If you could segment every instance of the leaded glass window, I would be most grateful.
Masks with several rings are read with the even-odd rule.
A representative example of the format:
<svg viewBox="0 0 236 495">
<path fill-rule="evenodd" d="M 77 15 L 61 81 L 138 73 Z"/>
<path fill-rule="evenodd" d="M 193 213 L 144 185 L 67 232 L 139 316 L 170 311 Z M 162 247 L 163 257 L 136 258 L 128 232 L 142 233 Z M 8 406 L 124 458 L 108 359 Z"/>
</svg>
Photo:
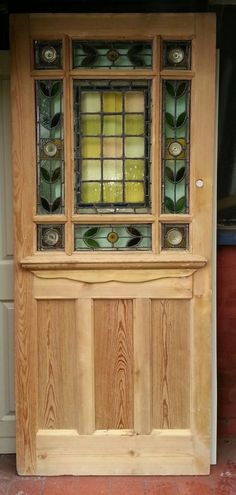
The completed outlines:
<svg viewBox="0 0 236 495">
<path fill-rule="evenodd" d="M 115 251 L 130 250 L 132 251 L 151 250 L 151 225 L 139 225 L 135 224 L 131 225 L 75 225 L 75 250 L 110 250 Z"/>
<path fill-rule="evenodd" d="M 148 42 L 138 41 L 73 41 L 73 67 L 81 69 L 84 68 L 96 69 L 100 68 L 111 69 L 123 69 L 127 70 L 141 68 L 152 68 L 152 44 Z"/>
<path fill-rule="evenodd" d="M 126 81 L 118 80 L 84 81 L 78 80 L 74 82 L 75 122 L 75 156 L 76 188 L 75 192 L 76 206 L 76 211 L 82 213 L 103 211 L 116 212 L 146 212 L 150 207 L 150 86 L 150 81 Z"/>
<path fill-rule="evenodd" d="M 36 98 L 36 112 L 37 124 L 36 133 L 37 155 L 37 183 L 38 193 L 37 210 L 39 214 L 54 214 L 63 213 L 64 209 L 64 157 L 63 110 L 63 82 L 60 80 L 39 80 L 35 82 Z"/>
<path fill-rule="evenodd" d="M 189 190 L 188 186 L 189 182 L 189 151 L 190 139 L 189 135 L 190 107 L 190 81 L 176 80 L 165 80 L 163 83 L 163 102 L 162 125 L 162 213 L 188 213 L 189 209 Z"/>
</svg>

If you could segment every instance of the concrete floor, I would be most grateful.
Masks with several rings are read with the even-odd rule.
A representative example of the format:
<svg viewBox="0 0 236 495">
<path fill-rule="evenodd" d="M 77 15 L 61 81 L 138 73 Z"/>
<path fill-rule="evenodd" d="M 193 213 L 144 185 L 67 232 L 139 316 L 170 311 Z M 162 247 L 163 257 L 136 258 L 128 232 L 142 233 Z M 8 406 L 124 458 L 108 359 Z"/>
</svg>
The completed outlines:
<svg viewBox="0 0 236 495">
<path fill-rule="evenodd" d="M 0 495 L 236 495 L 236 438 L 231 440 L 220 440 L 218 446 L 218 461 L 216 466 L 212 466 L 210 476 L 172 476 L 166 477 L 152 476 L 110 477 L 106 476 L 96 477 L 74 477 L 70 476 L 54 477 L 20 477 L 16 474 L 15 465 L 15 455 L 0 455 Z"/>
</svg>

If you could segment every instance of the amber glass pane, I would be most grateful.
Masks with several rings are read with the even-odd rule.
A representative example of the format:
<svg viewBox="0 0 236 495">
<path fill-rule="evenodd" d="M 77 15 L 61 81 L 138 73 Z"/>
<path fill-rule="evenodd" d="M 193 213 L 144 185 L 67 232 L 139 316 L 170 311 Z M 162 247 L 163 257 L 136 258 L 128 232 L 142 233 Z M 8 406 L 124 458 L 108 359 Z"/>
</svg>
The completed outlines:
<svg viewBox="0 0 236 495">
<path fill-rule="evenodd" d="M 88 138 L 85 137 L 81 139 L 81 156 L 84 158 L 99 158 L 101 155 L 101 142 L 99 138 L 87 137 Z"/>
<path fill-rule="evenodd" d="M 81 184 L 81 201 L 85 203 L 101 202 L 101 184 L 98 182 L 85 182 Z"/>
<path fill-rule="evenodd" d="M 144 178 L 144 160 L 135 160 L 129 159 L 125 161 L 125 174 L 126 180 L 143 180 Z"/>
<path fill-rule="evenodd" d="M 104 157 L 111 157 L 118 158 L 122 156 L 122 139 L 120 138 L 115 138 L 111 137 L 110 139 L 109 137 L 103 139 L 103 153 Z"/>
<path fill-rule="evenodd" d="M 129 137 L 125 138 L 125 156 L 128 158 L 139 158 L 144 157 L 144 138 L 136 137 Z"/>
<path fill-rule="evenodd" d="M 122 95 L 121 93 L 109 92 L 103 94 L 103 111 L 106 112 L 113 113 L 117 113 L 122 112 Z"/>
<path fill-rule="evenodd" d="M 83 160 L 81 163 L 81 176 L 82 180 L 100 180 L 101 178 L 101 162 L 98 160 Z"/>
<path fill-rule="evenodd" d="M 118 180 L 122 180 L 123 176 L 123 164 L 122 160 L 104 160 L 103 165 L 103 176 L 104 180 L 113 180 L 111 181 Z"/>
<path fill-rule="evenodd" d="M 106 115 L 104 116 L 103 125 L 103 134 L 106 135 L 121 135 L 122 133 L 122 116 L 118 115 Z"/>
<path fill-rule="evenodd" d="M 100 112 L 101 110 L 101 103 L 100 94 L 96 92 L 86 92 L 81 94 L 81 111 L 84 112 L 91 113 Z"/>
<path fill-rule="evenodd" d="M 101 134 L 101 118 L 98 114 L 92 115 L 94 114 L 88 115 L 86 114 L 81 116 L 81 131 L 83 135 L 97 135 Z"/>
<path fill-rule="evenodd" d="M 144 120 L 143 115 L 135 114 L 129 114 L 125 116 L 125 134 L 132 135 L 142 135 L 144 132 Z"/>
<path fill-rule="evenodd" d="M 142 202 L 144 201 L 144 187 L 142 182 L 127 182 L 125 185 L 125 197 L 126 201 L 131 203 Z"/>
<path fill-rule="evenodd" d="M 105 203 L 122 202 L 123 199 L 122 194 L 122 183 L 116 182 L 109 182 L 103 184 L 103 193 L 104 201 Z"/>
<path fill-rule="evenodd" d="M 143 92 L 128 92 L 125 96 L 125 112 L 133 112 L 137 113 L 139 112 L 143 113 L 144 111 L 144 97 Z"/>
</svg>

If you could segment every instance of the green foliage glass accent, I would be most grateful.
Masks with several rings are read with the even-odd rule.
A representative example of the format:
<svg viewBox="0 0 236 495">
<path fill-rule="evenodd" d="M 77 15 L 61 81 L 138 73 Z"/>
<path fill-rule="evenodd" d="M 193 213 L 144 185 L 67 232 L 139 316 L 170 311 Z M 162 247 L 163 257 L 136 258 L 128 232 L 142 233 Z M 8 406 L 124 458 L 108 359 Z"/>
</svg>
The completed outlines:
<svg viewBox="0 0 236 495">
<path fill-rule="evenodd" d="M 188 213 L 188 203 L 189 187 L 188 183 L 189 169 L 189 158 L 190 106 L 190 81 L 172 80 L 165 80 L 163 83 L 163 123 L 162 128 L 163 136 L 162 159 L 162 189 L 163 193 L 162 200 L 162 212 L 171 214 Z"/>
<path fill-rule="evenodd" d="M 36 109 L 37 127 L 36 132 L 37 154 L 37 161 L 38 209 L 38 214 L 56 214 L 63 213 L 64 209 L 64 171 L 63 148 L 64 139 L 63 138 L 63 111 L 62 96 L 63 82 L 60 80 L 39 80 L 35 82 Z"/>
<path fill-rule="evenodd" d="M 73 41 L 73 68 L 90 68 L 92 69 L 101 68 L 119 69 L 152 68 L 152 44 L 148 42 L 130 41 Z"/>
<path fill-rule="evenodd" d="M 75 250 L 119 250 L 117 251 L 126 250 L 151 250 L 151 225 L 146 224 L 147 225 L 89 225 L 75 225 Z"/>
</svg>

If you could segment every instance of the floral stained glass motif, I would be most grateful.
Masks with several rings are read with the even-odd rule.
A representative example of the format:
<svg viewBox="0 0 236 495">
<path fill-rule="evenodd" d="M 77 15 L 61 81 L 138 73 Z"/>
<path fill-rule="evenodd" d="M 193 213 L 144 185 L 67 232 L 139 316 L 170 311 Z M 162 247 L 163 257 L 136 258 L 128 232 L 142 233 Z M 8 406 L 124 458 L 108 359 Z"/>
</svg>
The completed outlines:
<svg viewBox="0 0 236 495">
<path fill-rule="evenodd" d="M 39 251 L 46 250 L 60 250 L 64 249 L 64 225 L 60 224 L 50 225 L 41 224 L 37 226 L 37 243 Z"/>
<path fill-rule="evenodd" d="M 76 198 L 77 212 L 85 213 L 90 212 L 136 212 L 146 212 L 150 205 L 149 183 L 150 169 L 150 100 L 149 81 L 75 81 L 75 142 Z"/>
<path fill-rule="evenodd" d="M 162 69 L 175 69 L 182 70 L 191 69 L 191 41 L 163 41 L 163 52 Z"/>
<path fill-rule="evenodd" d="M 62 89 L 62 80 L 39 80 L 35 82 L 36 98 L 36 108 L 37 128 L 36 132 L 37 154 L 37 212 L 40 214 L 56 214 L 64 212 L 64 159 L 63 118 Z"/>
<path fill-rule="evenodd" d="M 129 69 L 152 68 L 152 44 L 148 42 L 138 41 L 77 41 L 79 40 L 73 42 L 73 68 L 82 68 L 97 69 L 101 68 L 116 69 Z"/>
<path fill-rule="evenodd" d="M 75 250 L 112 250 L 110 251 L 135 250 L 151 250 L 151 225 L 138 225 L 75 225 Z"/>
<path fill-rule="evenodd" d="M 42 70 L 43 69 L 62 69 L 62 40 L 34 40 L 34 68 Z"/>
<path fill-rule="evenodd" d="M 162 224 L 162 233 L 161 231 L 162 239 L 162 249 L 188 249 L 189 241 L 188 236 L 189 238 L 189 225 L 187 224 L 170 224 L 166 223 L 168 224 Z"/>
<path fill-rule="evenodd" d="M 162 145 L 162 213 L 188 213 L 189 209 L 189 143 L 190 113 L 190 81 L 174 80 L 165 80 L 163 83 L 163 112 Z"/>
</svg>

